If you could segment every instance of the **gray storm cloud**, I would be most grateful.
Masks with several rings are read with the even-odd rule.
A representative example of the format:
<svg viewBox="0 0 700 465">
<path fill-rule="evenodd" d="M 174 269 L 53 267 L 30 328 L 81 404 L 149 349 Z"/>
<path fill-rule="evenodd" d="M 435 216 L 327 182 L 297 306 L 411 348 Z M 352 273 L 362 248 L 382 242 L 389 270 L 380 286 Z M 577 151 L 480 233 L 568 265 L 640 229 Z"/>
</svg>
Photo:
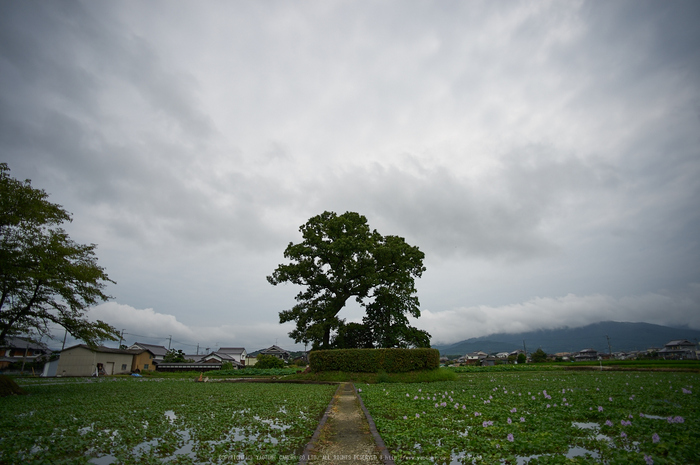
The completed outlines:
<svg viewBox="0 0 700 465">
<path fill-rule="evenodd" d="M 700 281 L 699 210 L 700 35 L 698 2 L 682 1 L 544 2 L 386 2 L 363 5 L 339 2 L 273 3 L 230 2 L 188 3 L 2 2 L 0 12 L 0 150 L 15 177 L 30 179 L 75 216 L 68 230 L 76 241 L 98 244 L 99 261 L 118 284 L 108 290 L 116 298 L 106 315 L 121 322 L 120 312 L 142 312 L 157 330 L 160 321 L 194 340 L 220 322 L 249 331 L 230 330 L 231 345 L 250 334 L 251 341 L 285 337 L 287 329 L 278 324 L 277 312 L 293 305 L 294 287 L 272 288 L 264 279 L 281 261 L 285 245 L 299 239 L 298 226 L 325 210 L 361 212 L 380 233 L 401 235 L 426 253 L 427 272 L 417 285 L 425 315 L 417 323 L 443 342 L 484 333 L 580 323 L 581 309 L 598 318 L 699 326 L 695 313 L 700 300 L 690 289 Z"/>
</svg>

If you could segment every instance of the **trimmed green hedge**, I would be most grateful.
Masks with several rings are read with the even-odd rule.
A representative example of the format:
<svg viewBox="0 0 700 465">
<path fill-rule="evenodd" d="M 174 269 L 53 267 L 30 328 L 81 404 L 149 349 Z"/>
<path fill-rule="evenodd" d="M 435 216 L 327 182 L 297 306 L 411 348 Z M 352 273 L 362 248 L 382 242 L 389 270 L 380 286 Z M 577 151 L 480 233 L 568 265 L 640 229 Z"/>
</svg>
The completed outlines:
<svg viewBox="0 0 700 465">
<path fill-rule="evenodd" d="M 326 371 L 360 372 L 375 373 L 381 371 L 389 373 L 396 373 L 438 368 L 440 355 L 437 349 L 419 348 L 421 349 L 345 349 L 312 351 L 309 355 L 310 369 L 315 372 Z"/>
</svg>

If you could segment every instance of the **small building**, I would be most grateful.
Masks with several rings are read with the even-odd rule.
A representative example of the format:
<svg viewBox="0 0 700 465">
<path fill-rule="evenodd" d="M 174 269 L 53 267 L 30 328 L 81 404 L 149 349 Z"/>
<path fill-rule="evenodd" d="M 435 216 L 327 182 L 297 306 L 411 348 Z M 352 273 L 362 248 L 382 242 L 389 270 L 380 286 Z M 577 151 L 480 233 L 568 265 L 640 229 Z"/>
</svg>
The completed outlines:
<svg viewBox="0 0 700 465">
<path fill-rule="evenodd" d="M 476 365 L 480 365 L 482 360 L 489 356 L 485 352 L 479 351 L 467 353 L 460 359 L 465 363 L 470 365 L 474 364 Z"/>
<path fill-rule="evenodd" d="M 58 358 L 45 363 L 44 365 L 42 373 L 39 375 L 42 377 L 55 377 L 57 374 L 58 365 L 59 361 L 59 358 Z"/>
<path fill-rule="evenodd" d="M 690 341 L 684 339 L 682 340 L 674 340 L 666 343 L 662 349 L 658 351 L 658 356 L 659 356 L 665 359 L 697 359 L 696 344 Z"/>
<path fill-rule="evenodd" d="M 134 356 L 142 352 L 141 351 L 122 349 L 117 349 L 100 346 L 92 348 L 84 344 L 80 344 L 64 349 L 61 353 L 57 369 L 57 376 L 96 376 L 120 374 L 126 374 L 130 373 L 133 365 Z"/>
<path fill-rule="evenodd" d="M 153 353 L 150 349 L 128 349 L 137 352 L 133 357 L 131 369 L 133 372 L 150 371 L 155 371 L 157 364 L 156 359 L 157 355 Z M 136 347 L 135 345 L 130 347 Z"/>
<path fill-rule="evenodd" d="M 217 354 L 222 354 L 226 355 L 231 359 L 236 361 L 241 364 L 245 365 L 245 360 L 247 357 L 247 353 L 245 348 L 239 347 L 235 348 L 231 347 L 232 348 L 225 348 L 223 347 L 216 351 Z"/>
<path fill-rule="evenodd" d="M 492 356 L 487 356 L 480 361 L 482 367 L 483 366 L 494 366 L 497 360 L 498 360 L 496 357 Z"/>
<path fill-rule="evenodd" d="M 574 359 L 577 361 L 594 361 L 598 360 L 598 355 L 597 350 L 593 349 L 588 348 L 590 349 L 585 349 L 581 350 L 578 354 L 575 355 Z"/>
</svg>

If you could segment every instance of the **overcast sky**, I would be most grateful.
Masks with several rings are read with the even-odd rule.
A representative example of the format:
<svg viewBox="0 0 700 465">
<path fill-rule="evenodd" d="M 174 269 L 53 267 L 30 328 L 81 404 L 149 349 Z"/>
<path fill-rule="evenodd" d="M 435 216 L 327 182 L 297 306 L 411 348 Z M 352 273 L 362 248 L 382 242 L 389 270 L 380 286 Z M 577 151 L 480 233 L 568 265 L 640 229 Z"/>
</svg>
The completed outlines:
<svg viewBox="0 0 700 465">
<path fill-rule="evenodd" d="M 287 338 L 292 326 L 279 324 L 278 312 L 291 307 L 299 287 L 270 285 L 265 278 L 282 262 L 285 245 L 300 240 L 299 226 L 322 211 L 359 211 L 380 234 L 401 236 L 424 252 L 427 270 L 417 284 L 423 314 L 414 325 L 431 333 L 433 345 L 495 333 L 580 325 L 605 320 L 700 326 L 700 2 L 690 1 L 320 1 L 85 2 L 16 0 L 0 2 L 0 161 L 9 163 L 13 177 L 30 180 L 74 215 L 67 229 L 75 241 L 98 244 L 99 263 L 117 283 L 107 289 L 114 299 L 89 313 L 127 332 L 125 339 L 181 348 L 189 353 L 226 346 L 244 346 L 249 352 L 276 344 L 288 349 L 303 348 Z M 360 321 L 362 310 L 352 305 L 340 314 L 349 321 Z"/>
</svg>

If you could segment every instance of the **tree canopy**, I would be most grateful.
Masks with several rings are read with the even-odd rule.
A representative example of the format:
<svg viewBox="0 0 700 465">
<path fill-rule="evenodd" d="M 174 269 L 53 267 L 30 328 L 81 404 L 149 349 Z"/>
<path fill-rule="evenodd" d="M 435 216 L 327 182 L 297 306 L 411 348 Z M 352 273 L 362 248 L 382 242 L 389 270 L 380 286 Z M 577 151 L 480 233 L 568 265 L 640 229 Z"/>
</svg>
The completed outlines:
<svg viewBox="0 0 700 465">
<path fill-rule="evenodd" d="M 366 217 L 354 212 L 347 212 L 341 215 L 327 211 L 310 219 L 299 228 L 304 240 L 297 244 L 289 243 L 283 254 L 291 263 L 279 265 L 267 279 L 273 285 L 288 282 L 306 287 L 295 297 L 297 304 L 291 309 L 279 312 L 280 323 L 296 321 L 296 328 L 288 334 L 297 342 L 312 343 L 312 348 L 387 347 L 429 347 L 430 334 L 409 326 L 408 316 L 420 317 L 419 302 L 415 287 L 415 278 L 420 277 L 425 270 L 423 264 L 424 254 L 417 247 L 408 245 L 403 238 L 396 236 L 382 236 L 375 230 L 370 230 Z M 337 315 L 351 297 L 367 310 L 362 323 L 346 323 Z"/>
<path fill-rule="evenodd" d="M 73 241 L 60 225 L 71 220 L 71 215 L 59 205 L 49 202 L 45 191 L 33 188 L 29 180 L 21 181 L 11 178 L 8 164 L 0 163 L 0 342 L 7 336 L 21 334 L 50 335 L 50 324 L 60 325 L 77 338 L 93 346 L 104 339 L 119 340 L 117 330 L 103 321 L 92 322 L 87 320 L 86 313 L 90 306 L 111 298 L 103 292 L 107 282 L 112 282 L 103 269 L 99 266 L 94 252 L 96 244 L 82 245 Z"/>
<path fill-rule="evenodd" d="M 163 362 L 172 363 L 190 363 L 194 362 L 194 360 L 186 358 L 184 352 L 181 350 L 172 349 L 167 351 L 163 358 Z"/>
<path fill-rule="evenodd" d="M 272 355 L 261 354 L 256 357 L 257 361 L 254 366 L 255 368 L 264 369 L 268 369 L 285 368 L 285 362 L 281 359 Z"/>
<path fill-rule="evenodd" d="M 538 348 L 535 352 L 531 354 L 531 359 L 533 363 L 539 363 L 546 362 L 547 360 L 547 354 L 541 349 L 543 348 Z"/>
</svg>

